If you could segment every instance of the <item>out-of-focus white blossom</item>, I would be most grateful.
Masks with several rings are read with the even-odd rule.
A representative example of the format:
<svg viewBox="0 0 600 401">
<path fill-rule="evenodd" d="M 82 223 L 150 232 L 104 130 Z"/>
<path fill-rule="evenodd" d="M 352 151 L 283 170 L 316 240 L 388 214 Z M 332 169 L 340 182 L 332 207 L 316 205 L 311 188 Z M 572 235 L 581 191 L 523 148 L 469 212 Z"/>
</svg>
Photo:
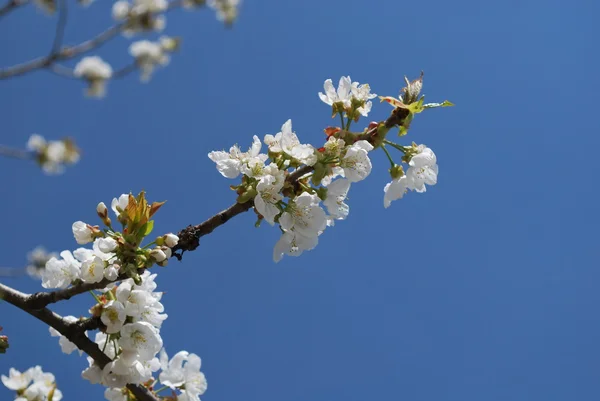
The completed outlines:
<svg viewBox="0 0 600 401">
<path fill-rule="evenodd" d="M 112 77 L 113 72 L 112 67 L 97 56 L 88 56 L 80 60 L 74 68 L 74 76 L 84 79 L 88 82 L 88 87 L 86 94 L 91 97 L 101 98 L 105 96 L 106 90 L 106 81 Z"/>
</svg>

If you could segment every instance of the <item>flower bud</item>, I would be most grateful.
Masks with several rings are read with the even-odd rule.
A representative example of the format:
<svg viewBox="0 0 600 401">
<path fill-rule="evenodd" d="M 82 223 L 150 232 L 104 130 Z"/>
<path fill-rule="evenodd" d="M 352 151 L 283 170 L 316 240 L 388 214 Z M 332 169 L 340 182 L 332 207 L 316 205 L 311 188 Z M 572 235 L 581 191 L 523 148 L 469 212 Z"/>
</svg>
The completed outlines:
<svg viewBox="0 0 600 401">
<path fill-rule="evenodd" d="M 163 236 L 164 240 L 164 244 L 168 247 L 171 248 L 177 245 L 179 238 L 178 236 L 172 233 L 169 233 Z"/>
<path fill-rule="evenodd" d="M 108 215 L 108 211 L 106 205 L 103 203 L 105 202 L 100 202 L 97 206 L 96 210 L 99 217 L 104 220 L 107 216 Z"/>
<path fill-rule="evenodd" d="M 155 259 L 158 264 L 168 258 L 167 257 L 164 251 L 160 248 L 155 248 L 150 251 L 150 255 Z"/>
</svg>

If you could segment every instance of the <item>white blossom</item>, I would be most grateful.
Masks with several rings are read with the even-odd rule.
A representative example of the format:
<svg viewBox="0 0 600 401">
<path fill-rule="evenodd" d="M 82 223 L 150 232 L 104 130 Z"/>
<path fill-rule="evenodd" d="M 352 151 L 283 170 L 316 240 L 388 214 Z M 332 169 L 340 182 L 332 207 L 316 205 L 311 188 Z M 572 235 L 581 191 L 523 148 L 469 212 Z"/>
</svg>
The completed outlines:
<svg viewBox="0 0 600 401">
<path fill-rule="evenodd" d="M 59 337 L 59 343 L 62 352 L 66 354 L 70 354 L 76 350 L 82 355 L 83 351 L 79 350 L 78 347 L 69 340 L 59 332 L 55 329 L 53 327 L 49 327 L 49 332 L 52 337 Z M 64 316 L 63 319 L 69 323 L 73 323 L 78 321 L 77 317 L 71 316 Z"/>
<path fill-rule="evenodd" d="M 299 256 L 306 250 L 311 250 L 315 248 L 318 243 L 318 236 L 310 237 L 306 237 L 296 232 L 288 232 L 283 233 L 280 239 L 275 245 L 273 253 L 273 260 L 278 263 L 282 258 L 284 254 L 291 256 Z"/>
<path fill-rule="evenodd" d="M 81 280 L 87 283 L 97 283 L 104 279 L 104 262 L 100 257 L 95 256 L 94 258 L 88 259 L 81 264 Z"/>
<path fill-rule="evenodd" d="M 198 396 L 203 394 L 207 388 L 207 383 L 204 374 L 200 371 L 201 365 L 201 359 L 195 354 L 190 354 L 185 351 L 179 351 L 169 362 L 166 351 L 161 350 L 160 358 L 162 371 L 159 377 L 161 383 L 168 386 L 173 389 L 179 388 L 183 388 L 182 393 L 177 400 L 199 400 Z"/>
<path fill-rule="evenodd" d="M 87 56 L 78 62 L 74 69 L 74 75 L 77 77 L 86 79 L 89 83 L 89 87 L 87 91 L 87 96 L 102 98 L 105 94 L 105 81 L 111 78 L 113 72 L 112 67 L 97 56 Z"/>
<path fill-rule="evenodd" d="M 125 388 L 107 388 L 105 391 L 104 395 L 106 400 L 111 401 L 128 401 L 128 390 Z"/>
<path fill-rule="evenodd" d="M 32 134 L 29 139 L 26 146 L 28 150 L 39 153 L 43 151 L 47 145 L 46 140 L 41 135 L 37 134 Z"/>
<path fill-rule="evenodd" d="M 46 267 L 42 274 L 42 286 L 45 288 L 65 288 L 76 279 L 79 278 L 81 265 L 73 256 L 70 251 L 65 250 L 59 254 L 63 259 L 52 258 L 46 263 Z"/>
<path fill-rule="evenodd" d="M 378 95 L 370 93 L 370 86 L 367 84 L 359 85 L 359 82 L 353 82 L 351 88 L 352 96 L 356 99 L 363 102 L 364 100 L 365 104 L 357 109 L 361 115 L 366 117 L 370 111 L 372 107 L 372 103 L 370 100 L 376 97 Z"/>
<path fill-rule="evenodd" d="M 256 209 L 264 218 L 269 224 L 274 225 L 274 218 L 282 211 L 276 206 L 283 198 L 279 192 L 281 191 L 283 185 L 282 181 L 278 182 L 276 176 L 269 175 L 262 178 L 256 186 L 257 194 L 254 200 L 254 205 Z"/>
<path fill-rule="evenodd" d="M 265 136 L 264 141 L 269 147 L 269 151 L 275 153 L 279 153 L 283 152 L 292 158 L 304 164 L 311 166 L 315 164 L 317 160 L 316 150 L 311 145 L 305 144 L 301 144 L 296 134 L 292 130 L 292 122 L 290 118 L 281 126 L 281 131 L 274 136 L 269 134 Z"/>
<path fill-rule="evenodd" d="M 23 390 L 27 387 L 32 380 L 32 374 L 30 370 L 26 371 L 22 373 L 14 368 L 10 368 L 8 377 L 4 375 L 1 376 L 2 383 L 9 389 L 14 391 L 18 391 Z"/>
<path fill-rule="evenodd" d="M 93 241 L 92 232 L 88 224 L 81 221 L 76 221 L 72 226 L 73 235 L 78 244 L 85 244 L 89 243 Z"/>
<path fill-rule="evenodd" d="M 424 145 L 420 145 L 416 148 L 418 153 L 413 156 L 412 157 L 409 163 L 409 168 L 406 173 L 409 188 L 417 192 L 425 192 L 426 190 L 425 184 L 430 185 L 435 185 L 437 182 L 438 169 L 436 156 L 432 150 Z"/>
<path fill-rule="evenodd" d="M 169 61 L 169 57 L 165 52 L 162 46 L 158 43 L 146 40 L 142 40 L 133 43 L 130 45 L 129 52 L 136 60 L 136 62 L 141 71 L 141 82 L 148 82 L 154 70 L 155 66 L 160 65 L 165 66 Z"/>
<path fill-rule="evenodd" d="M 387 208 L 389 207 L 392 201 L 402 198 L 407 191 L 409 182 L 406 176 L 403 176 L 393 180 L 384 187 L 384 207 Z"/>
<path fill-rule="evenodd" d="M 300 234 L 305 237 L 311 238 L 315 237 L 326 228 L 326 215 L 324 211 L 319 205 L 319 200 L 318 196 L 304 192 L 289 203 L 285 211 L 282 215 L 279 220 L 281 226 L 284 231 L 288 231 L 292 230 Z"/>
<path fill-rule="evenodd" d="M 207 5 L 216 11 L 217 19 L 226 23 L 231 24 L 237 18 L 239 5 L 241 0 L 208 0 Z"/>
<path fill-rule="evenodd" d="M 256 134 L 253 138 L 253 144 L 247 152 L 242 152 L 237 145 L 232 146 L 229 152 L 219 151 L 209 152 L 208 157 L 215 163 L 218 170 L 224 177 L 232 179 L 237 177 L 240 175 L 242 166 L 247 163 L 250 159 L 257 158 L 262 159 L 263 163 L 269 156 L 259 153 L 262 145 Z"/>
<path fill-rule="evenodd" d="M 127 18 L 131 8 L 129 3 L 125 0 L 121 0 L 114 3 L 112 9 L 112 13 L 113 19 L 119 21 L 123 20 Z"/>
<path fill-rule="evenodd" d="M 104 253 L 109 253 L 113 251 L 117 248 L 118 245 L 116 240 L 110 237 L 106 237 L 104 238 L 100 238 L 96 239 L 97 245 L 100 251 Z"/>
<path fill-rule="evenodd" d="M 27 254 L 28 264 L 26 268 L 26 271 L 29 276 L 37 278 L 41 278 L 46 264 L 52 257 L 56 257 L 59 255 L 53 252 L 48 254 L 44 247 L 38 246 L 31 251 Z"/>
<path fill-rule="evenodd" d="M 319 92 L 319 98 L 325 103 L 329 105 L 340 102 L 344 104 L 344 108 L 350 107 L 351 103 L 352 93 L 352 83 L 350 77 L 346 77 L 342 76 L 339 81 L 338 86 L 337 93 L 331 79 L 327 79 L 324 83 L 325 94 Z"/>
<path fill-rule="evenodd" d="M 111 300 L 105 305 L 104 305 L 101 316 L 101 320 L 106 326 L 106 332 L 110 334 L 118 333 L 122 328 L 126 318 L 125 309 L 122 303 L 118 301 Z"/>
<path fill-rule="evenodd" d="M 113 198 L 113 199 L 111 203 L 111 208 L 117 217 L 118 218 L 123 211 L 127 208 L 129 201 L 129 195 L 127 194 L 122 194 L 117 198 Z"/>
<path fill-rule="evenodd" d="M 135 352 L 141 359 L 146 360 L 152 359 L 160 350 L 162 347 L 163 343 L 157 329 L 147 322 L 137 322 L 133 323 L 129 323 L 124 325 L 120 332 L 121 336 L 119 343 L 123 350 Z"/>
<path fill-rule="evenodd" d="M 342 159 L 340 165 L 344 172 L 344 177 L 348 179 L 351 182 L 355 182 L 363 180 L 370 174 L 372 167 L 371 161 L 368 156 L 369 151 L 373 150 L 373 146 L 368 141 L 360 140 L 355 143 L 347 149 L 346 153 Z"/>
<path fill-rule="evenodd" d="M 346 218 L 349 212 L 349 207 L 345 202 L 351 183 L 348 179 L 340 179 L 335 181 L 327 187 L 327 196 L 323 203 L 326 207 L 331 217 L 335 219 L 342 220 Z"/>
</svg>

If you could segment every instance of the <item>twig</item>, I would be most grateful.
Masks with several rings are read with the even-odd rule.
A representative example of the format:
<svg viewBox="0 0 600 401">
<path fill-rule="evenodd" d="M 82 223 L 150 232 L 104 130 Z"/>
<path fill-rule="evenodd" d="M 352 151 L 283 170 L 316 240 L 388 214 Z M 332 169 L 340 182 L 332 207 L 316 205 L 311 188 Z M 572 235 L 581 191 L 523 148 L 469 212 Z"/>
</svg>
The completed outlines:
<svg viewBox="0 0 600 401">
<path fill-rule="evenodd" d="M 24 150 L 16 149 L 4 146 L 5 145 L 0 145 L 0 155 L 3 156 L 20 159 L 26 160 L 34 158 L 34 154 L 30 152 Z"/>
<path fill-rule="evenodd" d="M 68 13 L 67 0 L 59 0 L 59 14 L 57 23 L 56 28 L 55 36 L 51 50 L 48 56 L 51 56 L 60 52 L 62 46 L 64 35 L 65 30 L 67 22 Z"/>
<path fill-rule="evenodd" d="M 31 295 L 26 294 L 0 283 L 0 298 L 33 316 L 55 329 L 88 355 L 92 358 L 101 369 L 106 365 L 112 361 L 108 356 L 101 351 L 97 344 L 91 341 L 85 334 L 85 325 L 78 322 L 71 323 L 67 322 L 59 315 L 46 308 L 36 310 L 29 307 L 28 302 Z M 135 396 L 138 401 L 158 401 L 156 397 L 146 388 L 140 385 L 128 384 L 127 387 Z"/>
<path fill-rule="evenodd" d="M 38 69 L 45 69 L 50 67 L 59 61 L 67 60 L 86 53 L 94 49 L 98 48 L 124 30 L 128 26 L 129 20 L 114 25 L 92 38 L 86 41 L 74 46 L 58 49 L 47 56 L 41 57 L 10 67 L 0 70 L 0 80 L 22 75 Z M 166 13 L 182 5 L 184 0 L 172 0 L 169 4 L 166 10 L 162 13 Z M 162 14 L 160 12 L 152 14 Z"/>
<path fill-rule="evenodd" d="M 14 10 L 19 7 L 27 3 L 27 0 L 9 0 L 5 5 L 0 7 L 0 18 Z"/>
</svg>

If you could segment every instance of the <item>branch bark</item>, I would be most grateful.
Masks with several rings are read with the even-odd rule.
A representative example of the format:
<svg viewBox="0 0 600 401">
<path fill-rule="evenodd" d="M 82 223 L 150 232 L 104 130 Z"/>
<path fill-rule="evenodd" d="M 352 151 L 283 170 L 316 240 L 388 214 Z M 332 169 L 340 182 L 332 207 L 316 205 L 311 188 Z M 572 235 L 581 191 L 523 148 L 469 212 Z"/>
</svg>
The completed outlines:
<svg viewBox="0 0 600 401">
<path fill-rule="evenodd" d="M 26 294 L 0 283 L 0 298 L 33 316 L 55 329 L 88 355 L 102 368 L 112 361 L 107 355 L 102 352 L 98 346 L 85 335 L 85 331 L 90 329 L 99 323 L 94 318 L 85 320 L 81 322 L 70 323 L 65 321 L 61 316 L 53 312 L 47 308 L 37 309 L 32 309 L 29 305 L 29 301 L 32 295 Z M 138 401 L 159 401 L 147 388 L 142 386 L 128 383 L 127 387 L 135 396 Z"/>
</svg>

